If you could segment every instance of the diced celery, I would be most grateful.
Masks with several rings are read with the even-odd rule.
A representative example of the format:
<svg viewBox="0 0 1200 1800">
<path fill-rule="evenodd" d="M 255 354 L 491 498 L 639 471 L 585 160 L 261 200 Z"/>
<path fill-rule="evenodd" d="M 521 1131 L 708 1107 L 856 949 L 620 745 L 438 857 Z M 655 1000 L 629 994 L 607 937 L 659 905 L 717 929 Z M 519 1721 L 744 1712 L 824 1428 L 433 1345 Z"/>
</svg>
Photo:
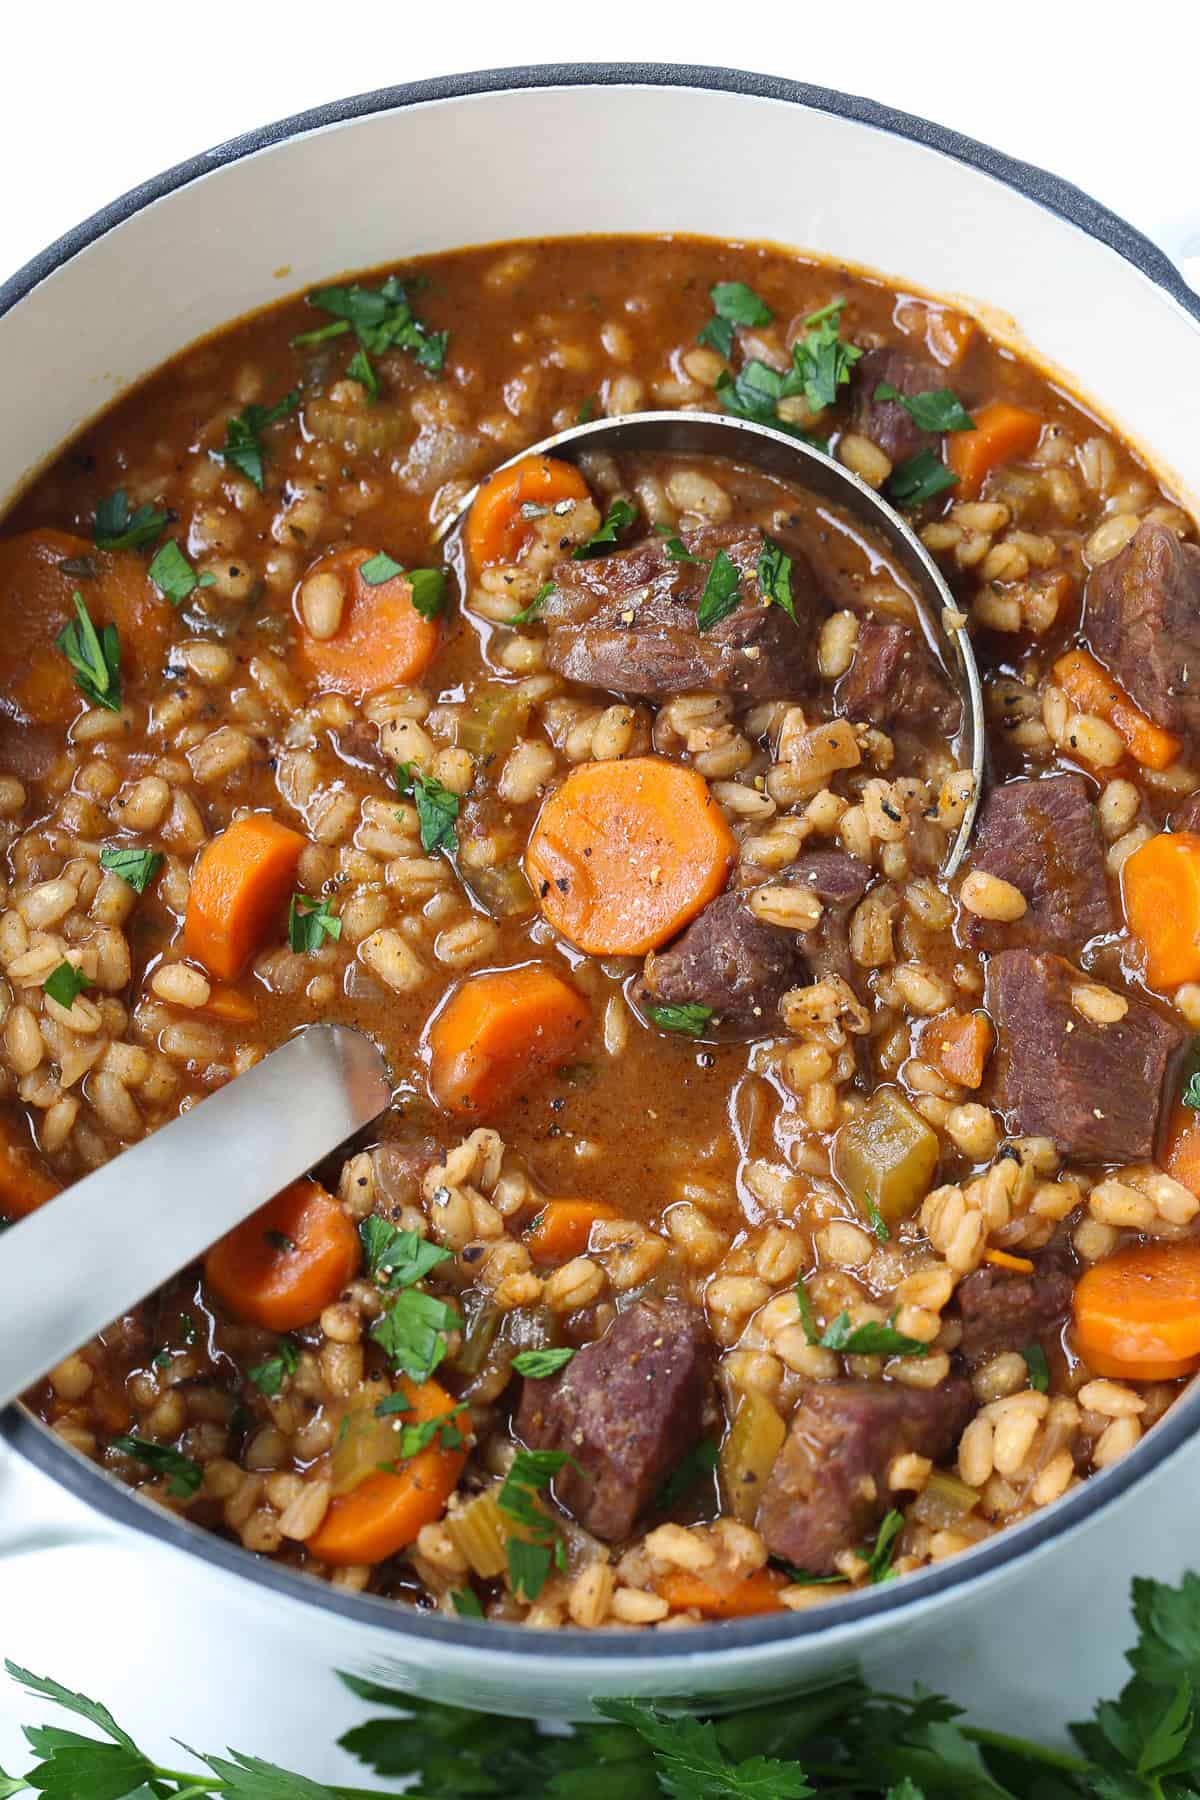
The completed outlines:
<svg viewBox="0 0 1200 1800">
<path fill-rule="evenodd" d="M 481 867 L 462 867 L 460 871 L 467 886 L 490 916 L 498 918 L 521 918 L 530 916 L 536 909 L 534 896 L 520 864 L 516 861 Z"/>
<path fill-rule="evenodd" d="M 912 1504 L 910 1514 L 934 1530 L 952 1529 L 977 1507 L 981 1497 L 979 1491 L 947 1471 L 935 1470 L 930 1476 L 925 1488 Z"/>
<path fill-rule="evenodd" d="M 521 735 L 532 711 L 532 704 L 528 696 L 516 686 L 491 682 L 478 690 L 459 720 L 457 738 L 459 745 L 481 760 L 507 753 Z"/>
<path fill-rule="evenodd" d="M 344 1415 L 332 1456 L 332 1491 L 335 1497 L 348 1492 L 368 1477 L 378 1472 L 381 1466 L 399 1460 L 399 1432 L 405 1421 L 405 1412 L 399 1412 L 380 1418 L 374 1414 L 374 1398 L 370 1403 L 351 1406 Z"/>
<path fill-rule="evenodd" d="M 835 1141 L 833 1161 L 835 1174 L 866 1217 L 868 1197 L 889 1226 L 894 1226 L 917 1210 L 932 1184 L 940 1152 L 937 1135 L 895 1088 L 877 1089 L 862 1109 L 842 1126 Z"/>
<path fill-rule="evenodd" d="M 753 1524 L 765 1480 L 786 1436 L 786 1427 L 780 1415 L 763 1395 L 751 1390 L 742 1400 L 720 1453 L 718 1468 L 722 1498 L 727 1509 L 744 1524 Z"/>
<path fill-rule="evenodd" d="M 506 1520 L 497 1503 L 499 1483 L 477 1496 L 460 1509 L 448 1513 L 444 1521 L 448 1534 L 475 1574 L 483 1579 L 491 1579 L 503 1573 L 507 1567 L 507 1544 L 509 1537 L 515 1534 L 512 1522 Z"/>
</svg>

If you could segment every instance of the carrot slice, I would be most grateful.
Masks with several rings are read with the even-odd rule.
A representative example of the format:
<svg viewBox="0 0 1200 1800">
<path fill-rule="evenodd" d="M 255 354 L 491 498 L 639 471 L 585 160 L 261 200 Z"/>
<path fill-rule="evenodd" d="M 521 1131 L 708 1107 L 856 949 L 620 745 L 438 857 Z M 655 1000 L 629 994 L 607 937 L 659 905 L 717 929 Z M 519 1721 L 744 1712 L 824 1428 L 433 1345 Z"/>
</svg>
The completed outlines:
<svg viewBox="0 0 1200 1800">
<path fill-rule="evenodd" d="M 573 1059 L 589 1026 L 590 1008 L 576 990 L 543 964 L 530 964 L 471 976 L 458 986 L 430 1022 L 427 1033 L 430 1091 L 437 1105 L 449 1112 L 488 1118 L 504 1108 L 541 1075 Z"/>
<path fill-rule="evenodd" d="M 0 1215 L 11 1220 L 25 1217 L 61 1192 L 61 1185 L 44 1164 L 29 1138 L 27 1130 L 22 1132 L 11 1118 L 0 1118 Z"/>
<path fill-rule="evenodd" d="M 1077 1283 L 1074 1296 L 1074 1336 L 1077 1351 L 1095 1373 L 1117 1379 L 1145 1381 L 1172 1380 L 1200 1369 L 1200 1244 L 1193 1242 L 1132 1244 L 1086 1270 Z"/>
<path fill-rule="evenodd" d="M 257 1021 L 257 1010 L 252 999 L 236 988 L 228 986 L 217 986 L 212 988 L 207 1003 L 195 1010 L 204 1015 L 224 1022 L 249 1024 Z"/>
<path fill-rule="evenodd" d="M 294 610 L 300 629 L 295 656 L 302 670 L 321 686 L 361 700 L 384 689 L 418 680 L 433 659 L 440 643 L 441 629 L 438 618 L 428 619 L 413 604 L 411 583 L 402 573 L 373 586 L 362 578 L 361 568 L 380 553 L 360 546 L 331 552 L 312 565 L 296 588 Z M 338 583 L 342 593 L 341 622 L 329 638 L 315 638 L 305 627 L 300 595 L 310 581 L 327 577 Z"/>
<path fill-rule="evenodd" d="M 681 1570 L 670 1570 L 655 1581 L 656 1590 L 676 1611 L 693 1610 L 712 1618 L 740 1618 L 783 1609 L 779 1593 L 787 1584 L 786 1577 L 774 1570 L 763 1568 L 745 1577 L 727 1589 L 721 1589 L 695 1574 Z"/>
<path fill-rule="evenodd" d="M 357 1233 L 338 1202 L 315 1181 L 301 1179 L 284 1190 L 210 1248 L 205 1261 L 205 1280 L 216 1296 L 238 1320 L 282 1333 L 312 1323 L 356 1274 L 361 1262 L 361 1247 Z"/>
<path fill-rule="evenodd" d="M 111 622 L 119 631 L 123 685 L 161 673 L 172 619 L 172 608 L 148 579 L 144 560 L 132 552 L 102 552 L 82 537 L 49 528 L 31 531 L 0 542 L 0 603 L 4 608 L 5 629 L 0 641 L 0 688 L 22 718 L 33 723 L 54 724 L 73 712 L 79 696 L 70 666 L 54 640 L 75 615 L 71 596 L 79 590 L 97 629 Z"/>
<path fill-rule="evenodd" d="M 963 314 L 939 308 L 930 310 L 927 317 L 925 336 L 926 346 L 939 363 L 946 367 L 954 367 L 961 361 L 974 338 L 978 328 L 974 320 Z"/>
<path fill-rule="evenodd" d="M 1039 416 L 1006 402 L 994 402 L 974 413 L 975 429 L 950 435 L 945 453 L 947 464 L 958 477 L 957 499 L 972 498 L 978 495 L 988 475 L 1008 461 L 1026 455 L 1036 447 L 1044 423 Z"/>
<path fill-rule="evenodd" d="M 1030 1274 L 1035 1273 L 1035 1265 L 1032 1260 L 997 1249 L 990 1249 L 985 1254 L 983 1260 L 993 1266 L 1015 1272 Z"/>
<path fill-rule="evenodd" d="M 1178 1101 L 1172 1111 L 1165 1135 L 1162 1165 L 1166 1172 L 1200 1198 L 1200 1112 Z"/>
<path fill-rule="evenodd" d="M 1187 832 L 1161 832 L 1141 846 L 1124 862 L 1121 884 L 1126 922 L 1146 952 L 1146 980 L 1151 987 L 1163 991 L 1200 979 L 1200 835 Z"/>
<path fill-rule="evenodd" d="M 467 1458 L 467 1448 L 447 1449 L 438 1440 L 398 1467 L 395 1473 L 385 1470 L 368 1477 L 347 1493 L 334 1498 L 315 1534 L 307 1540 L 306 1547 L 312 1556 L 331 1565 L 372 1564 L 385 1560 L 412 1542 L 424 1526 L 442 1516 Z M 456 1402 L 432 1379 L 417 1386 L 404 1377 L 400 1382 L 413 1410 L 402 1414 L 404 1424 L 419 1424 L 451 1413 Z"/>
<path fill-rule="evenodd" d="M 184 947 L 212 974 L 228 982 L 236 978 L 265 939 L 294 886 L 297 864 L 307 840 L 266 813 L 253 813 L 233 823 L 206 846 L 193 871 L 185 920 Z"/>
<path fill-rule="evenodd" d="M 723 889 L 736 856 L 736 842 L 704 779 L 693 770 L 653 756 L 581 765 L 546 799 L 531 835 L 525 859 L 526 874 L 547 920 L 569 941 L 590 954 L 640 954 L 666 943 Z"/>
<path fill-rule="evenodd" d="M 465 546 L 472 569 L 476 572 L 493 564 L 514 562 L 533 532 L 534 520 L 522 515 L 522 506 L 553 507 L 556 503 L 589 499 L 589 489 L 579 470 L 567 462 L 544 456 L 531 456 L 495 473 L 481 484 L 468 516 L 465 532 Z"/>
<path fill-rule="evenodd" d="M 1107 721 L 1125 741 L 1133 758 L 1143 766 L 1162 771 L 1172 765 L 1180 757 L 1184 740 L 1158 726 L 1139 708 L 1097 660 L 1083 649 L 1073 649 L 1056 660 L 1053 675 L 1077 711 L 1093 714 Z"/>
<path fill-rule="evenodd" d="M 604 1203 L 579 1199 L 562 1199 L 548 1202 L 534 1220 L 524 1235 L 531 1257 L 538 1264 L 550 1264 L 567 1262 L 587 1251 L 592 1224 L 598 1220 L 611 1220 L 620 1216 L 614 1208 Z"/>
<path fill-rule="evenodd" d="M 985 1014 L 952 1012 L 932 1020 L 921 1034 L 920 1047 L 923 1058 L 932 1063 L 950 1080 L 976 1090 L 982 1083 L 986 1063 L 994 1041 L 993 1027 Z"/>
</svg>

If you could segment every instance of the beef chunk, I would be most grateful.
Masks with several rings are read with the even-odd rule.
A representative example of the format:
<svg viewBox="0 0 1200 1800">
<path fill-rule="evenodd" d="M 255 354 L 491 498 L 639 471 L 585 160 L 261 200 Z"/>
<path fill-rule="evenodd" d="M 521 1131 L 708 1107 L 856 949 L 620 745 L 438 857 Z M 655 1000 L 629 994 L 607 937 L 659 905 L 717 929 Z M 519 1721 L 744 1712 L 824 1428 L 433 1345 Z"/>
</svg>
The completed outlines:
<svg viewBox="0 0 1200 1800">
<path fill-rule="evenodd" d="M 1200 546 L 1182 543 L 1165 525 L 1143 522 L 1129 544 L 1115 557 L 1091 572 L 1086 588 L 1085 629 L 1092 647 L 1135 701 L 1159 725 L 1174 732 L 1200 732 Z"/>
<path fill-rule="evenodd" d="M 63 752 L 62 733 L 52 727 L 20 721 L 6 716 L 0 716 L 0 769 L 24 782 L 38 780 L 45 777 Z"/>
<path fill-rule="evenodd" d="M 1019 1350 L 1058 1331 L 1070 1311 L 1074 1283 L 1071 1274 L 1063 1267 L 1043 1263 L 1034 1274 L 1008 1274 L 991 1267 L 980 1267 L 963 1282 L 956 1293 L 962 1328 L 961 1351 L 969 1361 L 980 1360 L 1002 1351 Z"/>
<path fill-rule="evenodd" d="M 816 929 L 804 936 L 804 948 L 813 979 L 819 981 L 830 975 L 839 975 L 854 987 L 854 968 L 849 945 L 849 920 L 852 910 L 863 897 L 872 878 L 871 867 L 849 853 L 838 851 L 814 851 L 805 854 L 789 865 L 775 879 L 811 889 L 824 904 L 824 912 Z"/>
<path fill-rule="evenodd" d="M 1173 832 L 1183 832 L 1200 834 L 1200 792 L 1191 796 L 1170 814 L 1169 829 Z"/>
<path fill-rule="evenodd" d="M 875 388 L 883 381 L 908 397 L 945 387 L 945 374 L 939 367 L 898 348 L 883 348 L 867 352 L 858 364 L 853 377 L 852 428 L 873 441 L 895 465 L 909 459 L 926 449 L 938 449 L 939 435 L 921 430 L 898 400 L 875 400 Z"/>
<path fill-rule="evenodd" d="M 977 950 L 1027 945 L 1069 952 L 1078 950 L 1091 938 L 1112 930 L 1112 918 L 1101 848 L 1086 782 L 1081 775 L 1064 773 L 1039 779 L 1016 779 L 990 790 L 978 816 L 973 866 L 1011 883 L 1023 893 L 1029 906 L 1021 919 L 1007 924 L 964 912 L 961 926 L 964 943 Z"/>
<path fill-rule="evenodd" d="M 394 777 L 395 764 L 388 762 L 382 751 L 378 726 L 365 719 L 356 719 L 347 726 L 339 727 L 335 735 L 337 753 L 345 762 L 387 776 L 390 782 Z"/>
<path fill-rule="evenodd" d="M 1102 1026 L 1091 1021 L 1072 1004 L 1072 989 L 1089 979 L 1058 956 L 1015 948 L 993 956 L 988 964 L 986 1002 L 998 1031 L 998 1047 L 992 1063 L 993 1099 L 1013 1133 L 1051 1136 L 1064 1156 L 1088 1160 L 1125 1162 L 1153 1156 L 1164 1080 L 1170 1057 L 1181 1047 L 1187 1033 L 1145 1003 L 1129 996 L 1124 1018 Z"/>
<path fill-rule="evenodd" d="M 886 731 L 898 724 L 916 730 L 930 727 L 952 736 L 961 724 L 961 703 L 928 647 L 916 631 L 897 621 L 866 617 L 861 622 L 853 664 L 837 685 L 835 699 L 839 713 L 854 721 L 869 722 Z"/>
<path fill-rule="evenodd" d="M 806 961 L 795 934 L 757 919 L 748 906 L 744 893 L 728 892 L 711 901 L 673 944 L 658 954 L 651 953 L 631 992 L 634 1001 L 641 1007 L 694 1004 L 711 1008 L 714 1016 L 705 1030 L 705 1036 L 748 1039 L 769 1034 L 776 1027 L 778 1003 L 786 991 L 806 978 Z"/>
<path fill-rule="evenodd" d="M 788 1435 L 769 1473 L 755 1522 L 770 1552 L 813 1574 L 833 1573 L 836 1554 L 859 1546 L 881 1520 L 892 1499 L 886 1483 L 887 1468 L 895 1456 L 911 1452 L 937 1460 L 950 1453 L 973 1410 L 970 1387 L 963 1376 L 952 1376 L 933 1389 L 923 1390 L 888 1382 L 841 1380 L 811 1385 L 792 1417 Z"/>
<path fill-rule="evenodd" d="M 559 1377 L 525 1381 L 515 1425 L 518 1436 L 530 1447 L 566 1451 L 574 1460 L 555 1477 L 555 1496 L 587 1530 L 608 1542 L 628 1537 L 638 1514 L 651 1502 L 666 1477 L 701 1434 L 711 1393 L 712 1347 L 703 1315 L 679 1299 L 643 1299 L 618 1316 L 603 1338 L 581 1350 Z"/>
<path fill-rule="evenodd" d="M 755 700 L 810 691 L 817 681 L 814 633 L 827 608 L 799 548 L 788 546 L 793 558 L 792 589 L 796 622 L 779 605 L 762 605 L 754 577 L 763 542 L 761 534 L 739 525 L 681 532 L 688 552 L 705 560 L 703 566 L 671 561 L 664 538 L 657 536 L 611 556 L 559 563 L 554 572 L 555 589 L 541 613 L 548 626 L 547 658 L 551 668 L 583 684 L 638 697 L 663 699 L 689 689 L 703 689 Z M 710 563 L 721 548 L 743 575 L 737 606 L 726 617 L 702 633 L 695 620 Z"/>
</svg>

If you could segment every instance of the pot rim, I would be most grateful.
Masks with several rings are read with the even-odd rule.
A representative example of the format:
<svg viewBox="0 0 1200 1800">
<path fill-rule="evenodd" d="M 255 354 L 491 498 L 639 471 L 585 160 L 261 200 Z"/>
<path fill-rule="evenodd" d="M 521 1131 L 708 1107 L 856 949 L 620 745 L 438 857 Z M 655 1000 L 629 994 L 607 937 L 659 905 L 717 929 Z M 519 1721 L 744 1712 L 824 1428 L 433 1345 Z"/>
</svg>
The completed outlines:
<svg viewBox="0 0 1200 1800">
<path fill-rule="evenodd" d="M 0 1434 L 20 1455 L 100 1514 L 270 1592 L 384 1633 L 502 1657 L 552 1657 L 598 1670 L 625 1659 L 643 1669 L 659 1662 L 707 1662 L 848 1632 L 933 1601 L 1012 1566 L 1093 1519 L 1176 1453 L 1192 1437 L 1200 1404 L 1199 1381 L 1126 1456 L 1028 1519 L 941 1563 L 809 1610 L 699 1626 L 680 1637 L 632 1630 L 592 1633 L 571 1628 L 549 1630 L 425 1614 L 381 1596 L 349 1594 L 288 1567 L 259 1558 L 130 1490 L 101 1468 L 73 1451 L 21 1405 L 0 1412 Z M 1165 253 L 1133 226 L 1072 183 L 957 132 L 869 99 L 780 77 L 704 65 L 623 63 L 563 63 L 475 71 L 390 86 L 321 105 L 250 131 L 169 168 L 123 194 L 68 231 L 0 284 L 0 318 L 26 298 L 49 276 L 138 212 L 202 177 L 301 135 L 405 107 L 488 94 L 556 87 L 659 87 L 716 91 L 793 104 L 916 142 L 1006 185 L 1120 255 L 1200 324 L 1200 299 Z"/>
</svg>

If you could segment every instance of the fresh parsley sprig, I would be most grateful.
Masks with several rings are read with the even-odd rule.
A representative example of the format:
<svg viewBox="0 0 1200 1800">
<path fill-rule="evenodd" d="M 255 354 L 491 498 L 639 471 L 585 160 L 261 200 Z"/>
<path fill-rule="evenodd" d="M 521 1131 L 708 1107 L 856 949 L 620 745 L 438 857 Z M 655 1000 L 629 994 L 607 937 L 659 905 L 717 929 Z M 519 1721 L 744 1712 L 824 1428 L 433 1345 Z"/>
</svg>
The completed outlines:
<svg viewBox="0 0 1200 1800">
<path fill-rule="evenodd" d="M 199 1465 L 171 1447 L 158 1444 L 131 1433 L 112 1438 L 110 1447 L 133 1458 L 166 1480 L 168 1496 L 178 1498 L 191 1498 L 198 1492 L 203 1479 L 203 1471 Z"/>
<path fill-rule="evenodd" d="M 646 1011 L 651 1020 L 663 1030 L 696 1039 L 701 1038 L 714 1015 L 714 1009 L 701 1003 L 687 1002 L 678 1004 L 647 1005 Z"/>
<path fill-rule="evenodd" d="M 852 1326 L 848 1311 L 842 1310 L 823 1332 L 819 1329 L 805 1283 L 802 1278 L 797 1281 L 797 1303 L 806 1337 L 810 1345 L 847 1355 L 881 1355 L 922 1357 L 928 1354 L 928 1345 L 894 1329 L 895 1311 L 886 1324 L 871 1320 L 856 1327 Z"/>
<path fill-rule="evenodd" d="M 109 622 L 97 630 L 79 590 L 75 590 L 72 597 L 76 618 L 61 629 L 55 643 L 71 666 L 76 685 L 92 703 L 118 713 L 121 707 L 121 688 L 120 673 L 121 651 L 117 627 Z"/>
<path fill-rule="evenodd" d="M 147 503 L 130 512 L 126 491 L 120 488 L 97 503 L 94 519 L 94 540 L 97 548 L 106 551 L 140 548 L 156 541 L 168 522 L 170 514 Z"/>
<path fill-rule="evenodd" d="M 920 429 L 933 434 L 976 430 L 975 421 L 963 406 L 955 393 L 948 387 L 924 391 L 911 395 L 904 394 L 891 383 L 882 380 L 875 387 L 873 397 L 876 401 L 893 401 L 900 404 Z"/>
<path fill-rule="evenodd" d="M 106 844 L 101 847 L 99 859 L 101 868 L 117 875 L 139 894 L 145 893 L 146 888 L 162 866 L 164 858 L 160 852 L 118 844 Z"/>
<path fill-rule="evenodd" d="M 518 1527 L 518 1532 L 508 1539 L 507 1550 L 510 1584 L 515 1595 L 530 1604 L 539 1596 L 553 1566 L 565 1569 L 565 1545 L 554 1519 L 544 1510 L 540 1497 L 556 1476 L 573 1459 L 566 1453 L 547 1450 L 520 1450 L 514 1458 L 497 1496 L 498 1509 Z"/>
<path fill-rule="evenodd" d="M 326 941 L 335 942 L 341 937 L 342 921 L 332 910 L 332 903 L 328 897 L 315 899 L 298 892 L 291 896 L 288 913 L 287 934 L 289 946 L 294 953 L 313 953 L 321 949 Z"/>
<path fill-rule="evenodd" d="M 698 342 L 714 349 L 726 360 L 732 355 L 736 326 L 763 326 L 772 322 L 774 314 L 757 293 L 744 282 L 727 281 L 716 283 L 709 292 L 714 315 L 698 335 Z"/>
<path fill-rule="evenodd" d="M 431 775 L 426 775 L 415 763 L 397 764 L 396 773 L 397 788 L 401 797 L 412 797 L 417 812 L 421 843 L 428 855 L 444 850 L 453 856 L 458 850 L 457 823 L 460 806 L 459 796 Z"/>
<path fill-rule="evenodd" d="M 414 608 L 424 619 L 433 620 L 444 610 L 447 592 L 447 577 L 445 568 L 434 567 L 406 570 L 385 552 L 380 551 L 368 558 L 359 567 L 358 574 L 365 584 L 372 587 L 379 586 L 398 577 L 405 579 L 409 585 L 409 597 Z"/>
<path fill-rule="evenodd" d="M 213 586 L 216 578 L 208 571 L 198 575 L 175 540 L 170 539 L 163 544 L 150 563 L 147 572 L 150 579 L 172 605 L 179 606 L 196 590 Z"/>
<path fill-rule="evenodd" d="M 334 284 L 308 293 L 308 304 L 333 316 L 333 322 L 292 338 L 293 347 L 306 347 L 353 331 L 359 343 L 346 374 L 364 385 L 372 402 L 379 393 L 378 379 L 370 358 L 397 349 L 412 356 L 417 365 L 433 375 L 442 374 L 450 332 L 431 330 L 413 311 L 406 286 L 393 275 L 373 289 L 356 284 Z"/>
<path fill-rule="evenodd" d="M 586 541 L 573 549 L 572 556 L 575 560 L 587 559 L 605 552 L 610 545 L 615 544 L 620 534 L 632 524 L 637 516 L 635 507 L 623 499 L 617 498 L 611 504 L 601 524 Z"/>
<path fill-rule="evenodd" d="M 269 427 L 282 421 L 300 404 L 300 389 L 295 387 L 269 408 L 257 403 L 248 405 L 227 423 L 225 444 L 221 455 L 226 464 L 236 468 L 251 481 L 261 494 L 264 490 L 264 466 L 265 452 L 261 434 Z"/>
<path fill-rule="evenodd" d="M 358 1227 L 367 1271 L 389 1302 L 370 1334 L 390 1358 L 394 1368 L 421 1382 L 429 1377 L 448 1352 L 447 1334 L 461 1327 L 463 1320 L 454 1307 L 415 1286 L 450 1257 L 452 1253 L 411 1231 L 400 1229 L 372 1214 Z"/>
<path fill-rule="evenodd" d="M 899 465 L 885 483 L 885 495 L 896 504 L 908 508 L 915 508 L 957 484 L 959 478 L 932 450 L 926 449 Z"/>
</svg>

